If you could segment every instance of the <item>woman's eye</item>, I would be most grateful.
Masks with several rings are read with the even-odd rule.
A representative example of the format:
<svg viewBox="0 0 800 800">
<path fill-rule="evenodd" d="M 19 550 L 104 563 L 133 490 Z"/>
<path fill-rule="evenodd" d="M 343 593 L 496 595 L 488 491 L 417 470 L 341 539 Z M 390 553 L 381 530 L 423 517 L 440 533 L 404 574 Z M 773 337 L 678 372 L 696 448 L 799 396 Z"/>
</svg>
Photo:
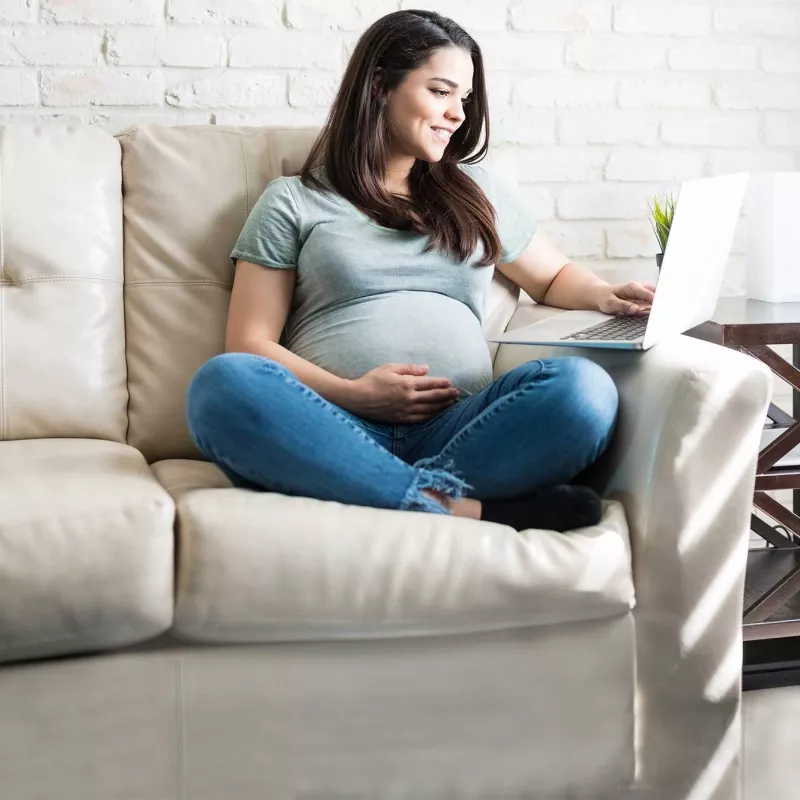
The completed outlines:
<svg viewBox="0 0 800 800">
<path fill-rule="evenodd" d="M 435 93 L 437 96 L 442 97 L 450 95 L 448 91 L 442 90 L 432 89 L 431 91 Z M 471 101 L 471 96 L 462 99 L 462 104 L 466 104 Z"/>
</svg>

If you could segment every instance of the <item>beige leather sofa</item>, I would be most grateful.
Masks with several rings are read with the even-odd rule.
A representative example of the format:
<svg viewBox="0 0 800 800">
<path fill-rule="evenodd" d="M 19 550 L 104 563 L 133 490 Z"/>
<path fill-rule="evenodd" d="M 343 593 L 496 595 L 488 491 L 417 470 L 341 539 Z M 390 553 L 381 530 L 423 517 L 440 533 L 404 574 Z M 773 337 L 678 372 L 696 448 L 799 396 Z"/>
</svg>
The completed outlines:
<svg viewBox="0 0 800 800">
<path fill-rule="evenodd" d="M 597 473 L 607 499 L 601 524 L 564 535 L 419 512 L 380 510 L 235 488 L 193 448 L 184 419 L 184 390 L 197 367 L 222 350 L 233 268 L 228 254 L 253 204 L 269 180 L 299 168 L 315 130 L 145 126 L 114 136 L 93 127 L 0 127 L 0 796 L 5 800 L 277 800 L 285 798 L 537 798 L 739 798 L 740 773 L 740 625 L 749 511 L 758 442 L 771 388 L 767 368 L 744 355 L 684 336 L 642 354 L 491 345 L 497 375 L 532 358 L 576 354 L 596 359 L 614 376 L 622 400 L 618 432 Z M 487 333 L 560 311 L 518 302 L 519 291 L 496 273 L 486 314 Z"/>
</svg>

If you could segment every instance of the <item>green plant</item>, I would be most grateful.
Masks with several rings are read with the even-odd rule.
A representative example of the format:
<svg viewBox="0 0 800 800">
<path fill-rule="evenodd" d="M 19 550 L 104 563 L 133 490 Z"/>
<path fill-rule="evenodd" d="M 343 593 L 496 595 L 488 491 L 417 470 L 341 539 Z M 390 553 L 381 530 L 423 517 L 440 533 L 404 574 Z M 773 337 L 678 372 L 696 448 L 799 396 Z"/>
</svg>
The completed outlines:
<svg viewBox="0 0 800 800">
<path fill-rule="evenodd" d="M 658 240 L 662 253 L 665 252 L 676 204 L 676 201 L 671 194 L 666 197 L 663 208 L 660 203 L 658 196 L 654 196 L 652 203 L 648 203 L 650 211 L 650 222 L 653 229 Z"/>
</svg>

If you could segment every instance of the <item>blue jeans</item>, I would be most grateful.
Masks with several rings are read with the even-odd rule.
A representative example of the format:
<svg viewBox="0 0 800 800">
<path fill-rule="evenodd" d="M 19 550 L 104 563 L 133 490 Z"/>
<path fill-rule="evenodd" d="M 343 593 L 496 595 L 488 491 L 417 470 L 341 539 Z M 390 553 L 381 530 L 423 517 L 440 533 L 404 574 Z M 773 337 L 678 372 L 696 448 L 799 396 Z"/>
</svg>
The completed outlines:
<svg viewBox="0 0 800 800">
<path fill-rule="evenodd" d="M 202 453 L 220 469 L 236 487 L 380 508 L 449 513 L 441 503 L 421 493 L 425 488 L 457 498 L 501 499 L 518 497 L 544 486 L 570 482 L 598 458 L 611 441 L 618 409 L 618 394 L 609 373 L 590 360 L 576 356 L 534 360 L 518 365 L 478 392 L 459 401 L 422 423 L 394 424 L 364 419 L 330 402 L 298 380 L 290 370 L 272 359 L 249 353 L 224 353 L 211 358 L 197 370 L 187 390 L 186 411 L 191 438 Z"/>
</svg>

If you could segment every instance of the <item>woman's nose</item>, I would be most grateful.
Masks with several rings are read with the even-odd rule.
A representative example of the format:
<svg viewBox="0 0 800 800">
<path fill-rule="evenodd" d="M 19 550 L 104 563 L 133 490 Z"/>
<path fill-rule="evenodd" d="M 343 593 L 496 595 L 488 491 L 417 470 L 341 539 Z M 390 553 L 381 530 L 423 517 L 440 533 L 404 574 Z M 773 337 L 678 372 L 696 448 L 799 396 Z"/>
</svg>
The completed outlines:
<svg viewBox="0 0 800 800">
<path fill-rule="evenodd" d="M 448 116 L 452 119 L 455 123 L 460 125 L 463 120 L 465 119 L 465 115 L 462 104 L 459 102 L 457 105 L 451 108 Z"/>
</svg>

